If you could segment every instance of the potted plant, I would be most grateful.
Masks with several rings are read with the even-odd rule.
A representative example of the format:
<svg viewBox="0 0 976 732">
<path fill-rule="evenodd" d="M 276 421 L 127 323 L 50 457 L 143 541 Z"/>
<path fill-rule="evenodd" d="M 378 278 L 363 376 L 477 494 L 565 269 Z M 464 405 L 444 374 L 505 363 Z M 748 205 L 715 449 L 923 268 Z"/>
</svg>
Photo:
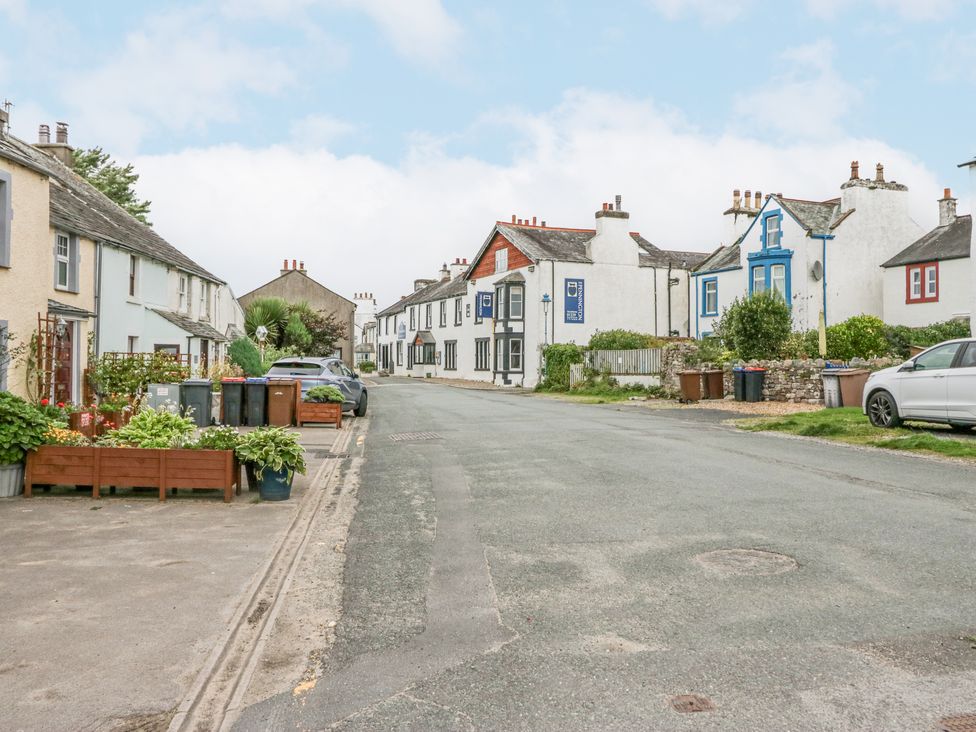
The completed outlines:
<svg viewBox="0 0 976 732">
<path fill-rule="evenodd" d="M 299 434 L 280 427 L 260 427 L 241 436 L 236 452 L 238 459 L 246 466 L 250 466 L 258 482 L 261 499 L 274 501 L 289 499 L 294 472 L 305 473 L 304 449 L 299 442 Z"/>
<path fill-rule="evenodd" d="M 49 424 L 40 411 L 24 400 L 7 392 L 0 392 L 0 497 L 9 497 L 18 495 L 23 490 L 24 474 L 24 463 L 27 453 L 44 443 Z"/>
<path fill-rule="evenodd" d="M 116 427 L 122 427 L 129 422 L 132 413 L 132 409 L 129 399 L 114 394 L 101 399 L 98 406 L 98 411 L 103 421 L 103 425 L 106 431 Z"/>
<path fill-rule="evenodd" d="M 297 425 L 302 426 L 305 422 L 328 423 L 335 424 L 337 428 L 341 426 L 342 406 L 345 399 L 343 394 L 337 387 L 329 385 L 323 385 L 310 388 L 298 406 Z"/>
</svg>

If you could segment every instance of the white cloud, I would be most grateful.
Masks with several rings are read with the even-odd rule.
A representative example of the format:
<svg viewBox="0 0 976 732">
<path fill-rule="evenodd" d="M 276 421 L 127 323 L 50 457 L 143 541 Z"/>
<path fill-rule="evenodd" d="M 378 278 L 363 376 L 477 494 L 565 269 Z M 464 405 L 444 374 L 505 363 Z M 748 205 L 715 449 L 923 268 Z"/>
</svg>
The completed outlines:
<svg viewBox="0 0 976 732">
<path fill-rule="evenodd" d="M 721 212 L 729 205 L 733 188 L 773 191 L 804 198 L 824 199 L 836 196 L 854 158 L 861 160 L 863 170 L 883 161 L 889 176 L 909 184 L 916 218 L 923 226 L 933 225 L 940 182 L 911 156 L 876 140 L 838 136 L 826 141 L 775 143 L 742 134 L 706 135 L 689 128 L 680 115 L 645 101 L 585 90 L 567 92 L 562 103 L 542 114 L 509 113 L 511 135 L 524 137 L 522 151 L 510 164 L 494 164 L 469 156 L 446 154 L 436 140 L 417 144 L 399 165 L 388 165 L 366 156 L 338 157 L 328 151 L 282 145 L 257 150 L 234 146 L 193 149 L 170 155 L 138 157 L 134 162 L 141 175 L 139 194 L 154 201 L 153 220 L 159 232 L 243 293 L 276 275 L 282 258 L 304 259 L 312 277 L 347 296 L 360 290 L 374 291 L 384 305 L 409 292 L 413 278 L 434 275 L 442 262 L 457 257 L 473 257 L 495 220 L 537 216 L 554 226 L 593 227 L 593 213 L 617 193 L 622 194 L 634 229 L 662 247 L 706 251 L 715 248 L 725 230 Z"/>
<path fill-rule="evenodd" d="M 753 0 L 648 0 L 649 4 L 656 10 L 670 20 L 674 20 L 689 15 L 697 16 L 707 24 L 719 24 L 729 22 L 741 16 L 753 4 Z"/>
<path fill-rule="evenodd" d="M 457 52 L 462 33 L 461 26 L 444 8 L 440 0 L 411 0 L 407 3 L 400 0 L 340 0 L 345 4 L 365 12 L 381 29 L 390 40 L 399 54 L 408 58 L 431 64 L 451 59 Z"/>
<path fill-rule="evenodd" d="M 238 120 L 244 108 L 240 100 L 245 93 L 273 94 L 281 91 L 294 81 L 288 64 L 280 55 L 227 38 L 207 16 L 196 12 L 163 14 L 149 19 L 143 29 L 129 33 L 120 48 L 110 54 L 107 61 L 89 70 L 76 71 L 66 77 L 63 98 L 76 123 L 91 140 L 111 140 L 113 151 L 123 154 L 131 152 L 148 136 L 159 130 L 170 131 L 204 130 L 212 123 Z"/>
<path fill-rule="evenodd" d="M 841 121 L 861 99 L 861 93 L 857 88 L 840 77 L 833 67 L 834 47 L 830 41 L 823 40 L 790 49 L 781 55 L 789 67 L 784 72 L 766 80 L 761 88 L 737 96 L 734 103 L 734 111 L 751 129 L 767 131 L 793 138 L 826 138 L 838 135 L 841 130 Z"/>
<path fill-rule="evenodd" d="M 842 12 L 868 5 L 881 12 L 887 17 L 893 14 L 907 20 L 933 20 L 951 15 L 957 7 L 955 0 L 944 0 L 940 3 L 929 0 L 805 0 L 806 11 L 815 17 L 826 19 L 833 19 Z"/>
<path fill-rule="evenodd" d="M 0 15 L 6 15 L 9 20 L 19 23 L 24 21 L 27 16 L 27 7 L 26 0 L 0 0 Z"/>
<path fill-rule="evenodd" d="M 305 117 L 293 123 L 290 128 L 292 143 L 304 146 L 327 147 L 337 138 L 354 132 L 356 128 L 353 124 L 327 114 L 313 114 Z"/>
</svg>

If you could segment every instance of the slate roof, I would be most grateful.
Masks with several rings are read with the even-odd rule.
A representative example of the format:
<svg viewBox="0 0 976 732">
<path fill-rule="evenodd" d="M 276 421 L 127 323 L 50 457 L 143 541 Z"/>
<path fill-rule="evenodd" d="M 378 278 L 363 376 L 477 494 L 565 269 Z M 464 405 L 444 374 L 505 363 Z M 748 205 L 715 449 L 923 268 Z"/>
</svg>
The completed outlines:
<svg viewBox="0 0 976 732">
<path fill-rule="evenodd" d="M 49 298 L 48 303 L 48 312 L 57 313 L 67 315 L 84 317 L 88 318 L 95 317 L 95 313 L 89 311 L 79 307 L 62 303 Z"/>
<path fill-rule="evenodd" d="M 141 254 L 220 284 L 224 282 L 189 258 L 165 240 L 150 227 L 137 220 L 57 159 L 8 134 L 0 135 L 0 155 L 49 177 L 50 181 L 50 223 L 55 227 Z"/>
<path fill-rule="evenodd" d="M 462 296 L 467 293 L 467 283 L 463 274 L 451 280 L 441 280 L 426 286 L 403 298 L 396 303 L 377 313 L 376 318 L 383 317 L 404 311 L 407 306 L 430 302 L 447 298 Z"/>
<path fill-rule="evenodd" d="M 228 340 L 225 336 L 210 325 L 206 323 L 194 320 L 172 312 L 159 309 L 150 309 L 154 312 L 176 326 L 193 336 L 222 342 Z"/>
<path fill-rule="evenodd" d="M 972 232 L 972 215 L 962 215 L 949 225 L 937 227 L 911 244 L 881 266 L 886 268 L 933 261 L 942 261 L 969 257 Z"/>
<path fill-rule="evenodd" d="M 727 246 L 721 246 L 711 254 L 694 269 L 694 273 L 699 274 L 728 269 L 741 268 L 740 255 L 740 244 L 741 240 L 741 236 L 735 243 Z"/>
<path fill-rule="evenodd" d="M 785 198 L 777 196 L 776 199 L 782 207 L 792 214 L 804 229 L 813 234 L 826 235 L 850 214 L 853 210 L 841 213 L 840 208 L 840 199 L 833 199 L 822 202 Z"/>
</svg>

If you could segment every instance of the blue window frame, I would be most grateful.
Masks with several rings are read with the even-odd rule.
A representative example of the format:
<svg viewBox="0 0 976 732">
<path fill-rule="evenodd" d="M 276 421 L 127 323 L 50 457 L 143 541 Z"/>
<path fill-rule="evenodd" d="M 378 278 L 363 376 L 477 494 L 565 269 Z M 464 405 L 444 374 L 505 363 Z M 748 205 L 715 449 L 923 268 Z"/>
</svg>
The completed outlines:
<svg viewBox="0 0 976 732">
<path fill-rule="evenodd" d="M 717 277 L 711 277 L 702 279 L 701 286 L 701 316 L 718 316 L 718 284 Z"/>
<path fill-rule="evenodd" d="M 782 224 L 783 216 L 781 210 L 777 209 L 764 213 L 762 221 L 762 249 L 780 249 L 782 245 Z"/>
<path fill-rule="evenodd" d="M 765 250 L 748 254 L 750 276 L 749 281 L 749 295 L 771 290 L 780 293 L 787 304 L 791 305 L 792 301 L 791 278 L 791 266 L 792 250 L 781 249 Z"/>
</svg>

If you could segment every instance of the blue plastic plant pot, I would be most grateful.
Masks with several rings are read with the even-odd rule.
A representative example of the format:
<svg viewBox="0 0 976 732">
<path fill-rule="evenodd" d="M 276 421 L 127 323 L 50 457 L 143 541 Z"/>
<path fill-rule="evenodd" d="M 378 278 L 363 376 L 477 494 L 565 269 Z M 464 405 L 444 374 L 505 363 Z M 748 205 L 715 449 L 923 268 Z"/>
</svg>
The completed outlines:
<svg viewBox="0 0 976 732">
<path fill-rule="evenodd" d="M 260 499 L 268 501 L 275 501 L 286 500 L 290 498 L 290 494 L 292 481 L 288 474 L 288 470 L 274 471 L 266 467 L 261 474 L 259 480 L 259 487 Z"/>
</svg>

